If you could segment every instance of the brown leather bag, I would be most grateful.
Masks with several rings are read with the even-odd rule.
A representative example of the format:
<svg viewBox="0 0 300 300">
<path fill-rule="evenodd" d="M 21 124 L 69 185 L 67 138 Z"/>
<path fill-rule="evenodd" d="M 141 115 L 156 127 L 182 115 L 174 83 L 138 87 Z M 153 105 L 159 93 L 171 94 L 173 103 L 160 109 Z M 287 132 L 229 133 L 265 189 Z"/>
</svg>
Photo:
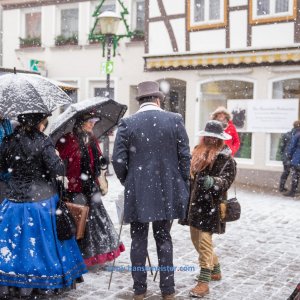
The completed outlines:
<svg viewBox="0 0 300 300">
<path fill-rule="evenodd" d="M 89 207 L 85 205 L 77 204 L 69 202 L 65 202 L 75 221 L 76 225 L 76 239 L 81 239 L 84 237 L 85 229 L 89 211 Z"/>
</svg>

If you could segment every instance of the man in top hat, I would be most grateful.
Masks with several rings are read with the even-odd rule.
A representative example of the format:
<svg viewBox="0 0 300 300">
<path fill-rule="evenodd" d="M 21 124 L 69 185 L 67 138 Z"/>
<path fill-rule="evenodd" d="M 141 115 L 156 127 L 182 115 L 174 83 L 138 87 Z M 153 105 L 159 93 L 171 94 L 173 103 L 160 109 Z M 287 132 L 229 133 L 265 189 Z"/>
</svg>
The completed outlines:
<svg viewBox="0 0 300 300">
<path fill-rule="evenodd" d="M 117 176 L 125 188 L 124 221 L 131 224 L 131 255 L 134 299 L 145 299 L 147 287 L 147 275 L 145 267 L 146 261 L 149 223 L 152 222 L 153 232 L 156 243 L 160 276 L 160 287 L 163 299 L 175 299 L 175 289 L 173 263 L 173 250 L 170 232 L 172 219 L 185 218 L 189 194 L 188 184 L 190 163 L 190 154 L 189 143 L 182 116 L 178 114 L 161 110 L 160 105 L 164 97 L 159 90 L 159 85 L 155 82 L 147 81 L 138 84 L 138 95 L 135 99 L 139 102 L 140 108 L 134 115 L 121 120 L 115 140 L 112 163 Z"/>
</svg>

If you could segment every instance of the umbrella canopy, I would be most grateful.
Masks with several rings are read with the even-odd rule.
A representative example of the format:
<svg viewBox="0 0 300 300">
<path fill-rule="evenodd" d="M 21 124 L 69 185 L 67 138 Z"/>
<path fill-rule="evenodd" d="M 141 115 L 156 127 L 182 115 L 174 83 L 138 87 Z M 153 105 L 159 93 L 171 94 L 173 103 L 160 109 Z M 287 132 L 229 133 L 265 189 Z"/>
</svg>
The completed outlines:
<svg viewBox="0 0 300 300">
<path fill-rule="evenodd" d="M 14 117 L 20 114 L 33 113 L 42 113 L 49 114 L 59 106 L 72 103 L 72 99 L 59 87 L 43 77 L 34 75 L 16 73 L 18 74 L 13 73 L 0 76 L 0 114 L 5 117 Z"/>
<path fill-rule="evenodd" d="M 73 131 L 73 127 L 77 118 L 78 117 L 84 114 L 92 112 L 95 116 L 101 119 L 94 125 L 93 132 L 96 137 L 99 138 L 106 133 L 116 126 L 127 110 L 127 106 L 119 103 L 111 99 L 100 97 L 96 97 L 90 99 L 79 102 L 75 104 L 70 105 L 62 114 L 58 116 L 56 120 L 52 125 L 50 129 L 50 135 L 55 145 L 61 136 L 62 137 L 65 134 Z"/>
</svg>

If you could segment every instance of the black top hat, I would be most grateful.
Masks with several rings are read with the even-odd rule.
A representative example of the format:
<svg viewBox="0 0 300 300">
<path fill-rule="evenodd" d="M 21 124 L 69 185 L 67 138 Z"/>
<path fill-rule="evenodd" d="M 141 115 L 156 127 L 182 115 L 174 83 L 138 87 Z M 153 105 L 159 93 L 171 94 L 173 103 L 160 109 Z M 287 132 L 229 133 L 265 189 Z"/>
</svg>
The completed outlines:
<svg viewBox="0 0 300 300">
<path fill-rule="evenodd" d="M 153 81 L 146 81 L 140 83 L 137 88 L 138 90 L 138 95 L 136 96 L 136 100 L 139 100 L 146 97 L 151 97 L 151 96 L 159 98 L 162 102 L 164 98 L 164 94 L 160 91 L 159 90 L 159 85 L 157 82 Z"/>
</svg>

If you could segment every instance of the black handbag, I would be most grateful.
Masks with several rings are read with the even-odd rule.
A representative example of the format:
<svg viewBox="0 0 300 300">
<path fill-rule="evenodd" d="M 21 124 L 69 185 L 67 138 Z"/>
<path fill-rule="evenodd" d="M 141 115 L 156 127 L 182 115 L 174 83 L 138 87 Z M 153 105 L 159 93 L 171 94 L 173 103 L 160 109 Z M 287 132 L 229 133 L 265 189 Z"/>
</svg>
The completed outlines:
<svg viewBox="0 0 300 300">
<path fill-rule="evenodd" d="M 63 182 L 57 180 L 57 185 L 59 193 L 59 200 L 57 204 L 56 213 L 56 227 L 58 239 L 62 241 L 71 239 L 75 234 L 76 236 L 76 224 L 74 219 L 66 204 L 63 200 L 64 196 L 64 186 Z"/>
<path fill-rule="evenodd" d="M 226 200 L 222 200 L 221 203 L 221 207 L 223 203 L 224 205 L 225 203 L 225 213 L 224 211 L 225 216 L 222 219 L 223 222 L 231 222 L 240 219 L 241 211 L 241 206 L 237 199 L 236 192 L 236 186 L 234 182 L 234 188 L 235 196 L 232 198 Z M 220 175 L 222 174 L 226 166 L 229 161 L 227 161 L 224 165 L 222 169 L 219 174 Z M 219 209 L 222 211 L 222 208 Z"/>
<path fill-rule="evenodd" d="M 226 210 L 225 211 L 225 218 L 222 220 L 225 222 L 230 222 L 235 221 L 239 219 L 241 214 L 241 206 L 236 197 L 234 197 L 225 201 Z"/>
</svg>

